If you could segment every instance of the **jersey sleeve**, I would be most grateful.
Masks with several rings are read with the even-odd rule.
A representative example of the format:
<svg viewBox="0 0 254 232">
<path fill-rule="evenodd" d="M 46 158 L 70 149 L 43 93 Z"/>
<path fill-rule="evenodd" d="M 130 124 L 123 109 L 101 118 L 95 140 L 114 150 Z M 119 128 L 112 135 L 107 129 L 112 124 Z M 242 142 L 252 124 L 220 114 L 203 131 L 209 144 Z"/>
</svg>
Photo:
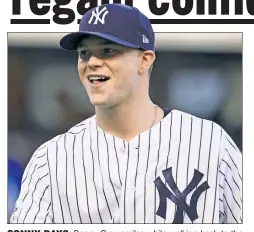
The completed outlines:
<svg viewBox="0 0 254 232">
<path fill-rule="evenodd" d="M 223 144 L 221 152 L 221 160 L 219 170 L 220 184 L 219 188 L 220 192 L 219 196 L 220 220 L 221 223 L 242 223 L 242 158 L 243 158 L 242 154 L 234 142 L 226 132 L 224 132 L 223 139 Z"/>
<path fill-rule="evenodd" d="M 48 166 L 47 153 L 47 149 L 36 150 L 25 169 L 22 179 L 21 189 L 12 214 L 10 219 L 10 223 L 52 223 L 53 219 L 51 199 L 51 192 L 49 170 Z"/>
</svg>

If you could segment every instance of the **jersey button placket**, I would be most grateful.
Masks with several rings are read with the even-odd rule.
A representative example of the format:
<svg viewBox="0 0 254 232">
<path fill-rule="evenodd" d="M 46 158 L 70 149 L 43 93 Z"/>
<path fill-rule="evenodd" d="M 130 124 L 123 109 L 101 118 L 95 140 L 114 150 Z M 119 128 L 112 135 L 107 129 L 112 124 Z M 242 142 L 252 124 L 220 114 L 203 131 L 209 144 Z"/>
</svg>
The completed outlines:
<svg viewBox="0 0 254 232">
<path fill-rule="evenodd" d="M 126 148 L 125 147 L 121 147 L 120 149 L 121 153 L 123 153 L 124 154 L 126 150 Z"/>
<path fill-rule="evenodd" d="M 122 211 L 121 217 L 122 215 L 122 223 L 134 223 L 135 219 L 134 218 L 134 201 L 136 193 L 134 192 L 136 191 L 135 180 L 136 171 L 137 159 L 138 152 L 137 145 L 136 141 L 131 141 L 126 147 L 125 155 L 126 159 L 125 173 L 123 187 L 122 198 L 123 196 L 122 203 L 123 203 L 121 213 Z"/>
<path fill-rule="evenodd" d="M 120 223 L 123 223 L 124 221 L 124 207 L 125 201 L 124 203 L 125 191 L 126 173 L 127 166 L 128 160 L 128 153 L 127 146 L 124 141 L 118 149 L 119 149 L 119 153 L 121 157 L 122 162 L 121 171 L 120 169 L 122 180 L 122 184 L 121 195 L 119 208 L 120 216 Z"/>
</svg>

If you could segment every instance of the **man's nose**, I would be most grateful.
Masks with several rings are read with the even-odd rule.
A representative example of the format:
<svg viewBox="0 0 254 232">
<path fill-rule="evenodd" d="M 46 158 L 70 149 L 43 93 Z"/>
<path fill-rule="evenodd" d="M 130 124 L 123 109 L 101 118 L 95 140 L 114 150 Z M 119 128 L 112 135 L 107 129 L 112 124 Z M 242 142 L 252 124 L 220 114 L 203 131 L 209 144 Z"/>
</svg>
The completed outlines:
<svg viewBox="0 0 254 232">
<path fill-rule="evenodd" d="M 104 63 L 102 59 L 99 59 L 99 58 L 95 56 L 91 56 L 89 60 L 88 61 L 87 65 L 92 69 L 97 68 L 102 66 L 103 64 Z"/>
</svg>

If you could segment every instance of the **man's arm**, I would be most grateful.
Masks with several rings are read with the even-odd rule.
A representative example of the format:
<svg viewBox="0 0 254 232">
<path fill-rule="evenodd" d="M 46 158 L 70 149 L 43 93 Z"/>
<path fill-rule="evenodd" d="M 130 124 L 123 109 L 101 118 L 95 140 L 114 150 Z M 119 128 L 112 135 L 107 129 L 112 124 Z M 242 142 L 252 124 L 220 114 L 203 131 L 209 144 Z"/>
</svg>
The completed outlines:
<svg viewBox="0 0 254 232">
<path fill-rule="evenodd" d="M 25 170 L 22 178 L 22 182 L 20 194 L 16 202 L 13 213 L 10 219 L 10 223 L 52 223 L 53 221 L 52 207 L 51 198 L 51 191 L 49 171 L 48 164 L 47 156 L 47 152 L 46 148 L 42 148 L 37 150 L 33 155 L 27 166 Z"/>
<path fill-rule="evenodd" d="M 220 206 L 221 222 L 224 223 L 242 223 L 242 154 L 236 145 L 230 137 L 224 131 L 222 151 L 222 159 L 220 165 L 219 171 L 220 179 L 220 203 L 219 201 Z"/>
</svg>

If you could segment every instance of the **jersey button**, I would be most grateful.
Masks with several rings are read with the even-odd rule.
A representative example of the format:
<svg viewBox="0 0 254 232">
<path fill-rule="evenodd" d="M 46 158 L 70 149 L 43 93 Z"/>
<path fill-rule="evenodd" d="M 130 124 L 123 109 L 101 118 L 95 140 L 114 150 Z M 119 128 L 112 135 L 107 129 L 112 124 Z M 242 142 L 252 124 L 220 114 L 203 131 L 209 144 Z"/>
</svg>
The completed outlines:
<svg viewBox="0 0 254 232">
<path fill-rule="evenodd" d="M 136 187 L 134 186 L 132 186 L 132 191 L 135 192 L 136 191 Z"/>
<path fill-rule="evenodd" d="M 125 151 L 125 147 L 121 147 L 120 150 L 123 154 Z"/>
</svg>

